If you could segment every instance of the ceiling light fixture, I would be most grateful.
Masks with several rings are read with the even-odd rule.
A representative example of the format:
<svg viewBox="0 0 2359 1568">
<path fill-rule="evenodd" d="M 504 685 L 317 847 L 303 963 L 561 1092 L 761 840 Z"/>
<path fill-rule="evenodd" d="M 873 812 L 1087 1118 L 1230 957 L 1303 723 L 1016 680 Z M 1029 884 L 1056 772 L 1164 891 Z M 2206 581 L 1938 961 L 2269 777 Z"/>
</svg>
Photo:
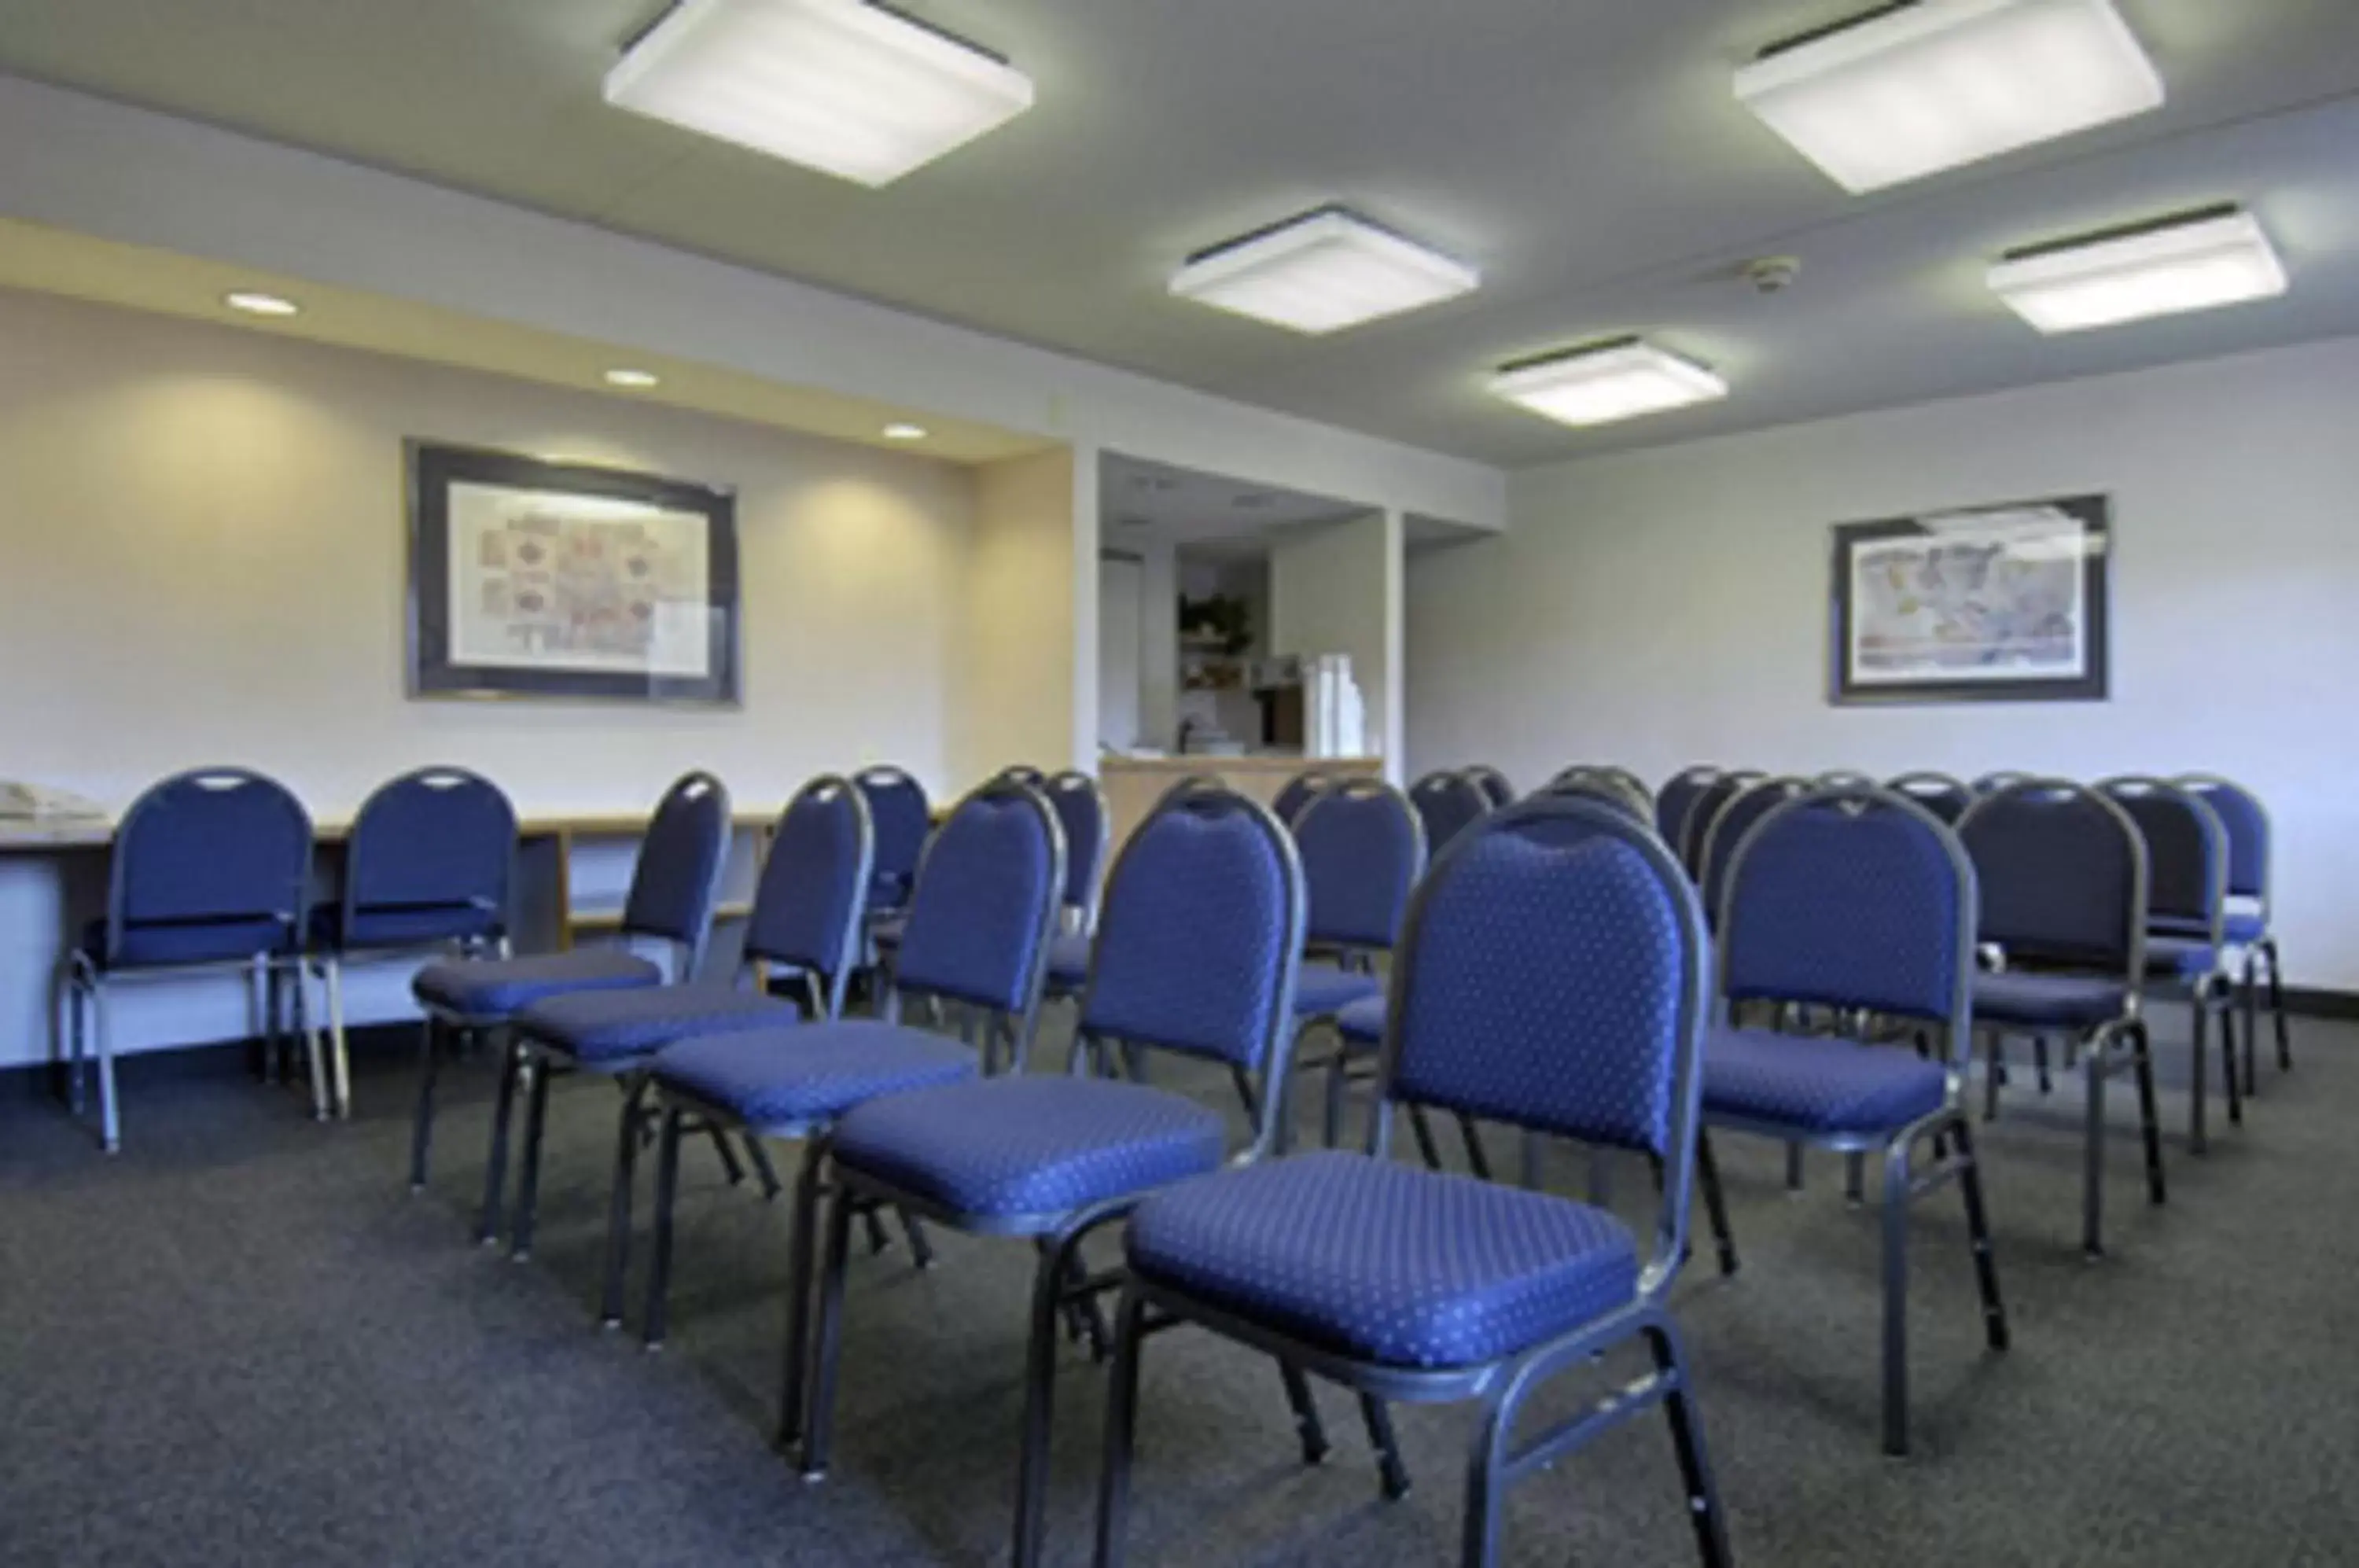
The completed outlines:
<svg viewBox="0 0 2359 1568">
<path fill-rule="evenodd" d="M 1890 186 L 2157 108 L 2165 101 L 2164 83 L 2111 0 L 1904 0 L 1773 47 L 1735 73 L 1735 94 L 1748 108 L 1846 189 L 1857 194 Z"/>
<path fill-rule="evenodd" d="M 911 422 L 898 421 L 885 425 L 881 433 L 886 439 L 897 441 L 913 441 L 924 440 L 929 432 L 923 427 Z"/>
<path fill-rule="evenodd" d="M 1481 282 L 1477 270 L 1401 237 L 1340 207 L 1327 207 L 1192 255 L 1169 283 L 1173 295 L 1316 335 L 1419 308 L 1473 291 Z"/>
<path fill-rule="evenodd" d="M 2010 252 L 1988 272 L 1989 286 L 2042 333 L 2064 333 L 2283 295 L 2288 285 L 2284 268 L 2266 233 L 2250 213 L 2229 204 Z"/>
<path fill-rule="evenodd" d="M 1570 426 L 1593 426 L 1724 397 L 1729 391 L 1726 383 L 1707 366 L 1631 336 L 1515 362 L 1501 367 L 1487 386 L 1492 394 Z"/>
<path fill-rule="evenodd" d="M 886 7 L 862 0 L 681 0 L 633 43 L 604 80 L 607 103 L 871 187 L 883 186 L 994 128 L 1032 106 L 1034 83 L 1000 57 Z"/>
<path fill-rule="evenodd" d="M 231 308 L 246 313 L 273 317 L 288 317 L 299 313 L 300 308 L 295 301 L 275 294 L 253 290 L 240 290 L 227 293 L 223 301 Z"/>
<path fill-rule="evenodd" d="M 656 374 L 643 369 L 625 367 L 610 369 L 604 372 L 603 378 L 608 384 L 621 388 L 644 389 L 660 385 L 660 379 Z"/>
</svg>

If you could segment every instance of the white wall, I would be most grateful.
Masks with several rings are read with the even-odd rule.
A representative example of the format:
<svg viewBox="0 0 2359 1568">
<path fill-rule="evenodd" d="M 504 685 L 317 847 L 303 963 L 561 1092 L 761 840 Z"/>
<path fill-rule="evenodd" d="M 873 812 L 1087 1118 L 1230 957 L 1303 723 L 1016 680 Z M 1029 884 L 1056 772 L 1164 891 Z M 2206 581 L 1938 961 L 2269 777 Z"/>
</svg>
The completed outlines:
<svg viewBox="0 0 2359 1568">
<path fill-rule="evenodd" d="M 748 808 L 780 803 L 809 773 L 890 757 L 941 785 L 973 506 L 971 476 L 956 467 L 730 421 L 198 323 L 0 290 L 0 774 L 60 784 L 118 806 L 157 775 L 201 763 L 248 763 L 281 775 L 323 816 L 342 814 L 388 774 L 431 760 L 473 765 L 503 782 L 526 811 L 639 811 L 686 766 L 713 768 Z M 738 487 L 743 604 L 743 710 L 656 709 L 613 703 L 414 702 L 404 697 L 405 509 L 402 441 L 409 435 L 611 463 Z"/>
<path fill-rule="evenodd" d="M 2088 778 L 2125 771 L 2221 770 L 2257 790 L 2276 818 L 2279 919 L 2290 975 L 2300 984 L 2359 989 L 2359 794 L 2349 784 L 2359 766 L 2359 339 L 1833 420 L 1535 470 L 1515 480 L 1510 532 L 1476 544 L 1420 554 L 1408 571 L 1410 743 L 1416 767 L 1489 759 L 1527 786 L 1572 760 L 1620 761 L 1656 779 L 1695 760 L 1786 769 L 1937 768 L 1967 776 L 2010 767 Z M 2092 491 L 2114 497 L 2113 700 L 2103 703 L 1835 708 L 1825 701 L 1830 524 L 1975 504 Z"/>
<path fill-rule="evenodd" d="M 1069 452 L 1057 451 L 980 466 L 973 471 L 975 514 L 952 690 L 951 758 L 958 789 L 969 788 L 1006 766 L 1027 763 L 1052 772 L 1093 757 L 1097 714 L 1096 554 L 1093 517 L 1077 517 L 1082 467 L 1093 488 L 1095 471 Z M 1079 533 L 1085 523 L 1090 536 L 1086 556 L 1080 553 Z"/>
<path fill-rule="evenodd" d="M 1180 714 L 1178 610 L 1181 586 L 1176 549 L 1168 540 L 1155 540 L 1137 547 L 1124 545 L 1141 556 L 1143 567 L 1142 604 L 1141 740 L 1151 746 L 1168 749 L 1175 746 Z"/>
<path fill-rule="evenodd" d="M 1348 654 L 1366 709 L 1370 750 L 1386 758 L 1386 775 L 1397 781 L 1402 772 L 1401 724 L 1403 626 L 1403 533 L 1398 513 L 1380 513 L 1287 535 L 1275 541 L 1270 554 L 1270 619 L 1272 652 L 1278 655 Z"/>
</svg>

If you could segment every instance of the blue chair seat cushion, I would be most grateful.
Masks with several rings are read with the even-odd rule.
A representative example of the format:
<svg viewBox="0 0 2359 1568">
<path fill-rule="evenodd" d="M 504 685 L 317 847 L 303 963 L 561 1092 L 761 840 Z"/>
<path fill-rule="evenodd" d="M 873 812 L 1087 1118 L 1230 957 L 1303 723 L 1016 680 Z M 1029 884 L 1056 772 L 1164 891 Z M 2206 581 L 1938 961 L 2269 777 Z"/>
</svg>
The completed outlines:
<svg viewBox="0 0 2359 1568">
<path fill-rule="evenodd" d="M 1787 1127 L 1812 1134 L 1879 1133 L 1897 1130 L 1942 1106 L 1948 1089 L 1943 1067 L 1908 1050 L 1837 1039 L 1788 1036 L 1766 1030 L 1718 1029 L 1707 1035 L 1703 1055 L 1701 1096 L 1706 1117 Z"/>
<path fill-rule="evenodd" d="M 504 926 L 499 909 L 469 902 L 364 908 L 356 911 L 347 933 L 342 904 L 335 902 L 315 905 L 310 914 L 310 936 L 315 949 L 334 952 L 429 946 L 440 942 L 495 937 Z"/>
<path fill-rule="evenodd" d="M 2149 975 L 2195 978 L 2211 973 L 2220 966 L 2219 953 L 2204 938 L 2150 934 L 2147 941 L 2147 968 Z"/>
<path fill-rule="evenodd" d="M 1976 1022 L 2026 1028 L 2093 1028 L 2122 1017 L 2126 1005 L 2126 989 L 2121 981 L 2102 976 L 2006 971 L 1974 975 L 1972 984 L 1972 1010 Z"/>
<path fill-rule="evenodd" d="M 226 963 L 248 960 L 258 954 L 282 955 L 290 952 L 288 922 L 266 916 L 126 924 L 119 951 L 110 956 L 106 951 L 107 922 L 103 919 L 90 921 L 83 931 L 81 952 L 100 969 Z"/>
<path fill-rule="evenodd" d="M 1387 996 L 1380 992 L 1350 1003 L 1338 1011 L 1334 1021 L 1339 1032 L 1347 1044 L 1357 1047 L 1373 1047 L 1382 1044 L 1387 1016 Z"/>
<path fill-rule="evenodd" d="M 2254 910 L 2231 910 L 2225 915 L 2223 924 L 2225 940 L 2232 946 L 2248 946 L 2265 940 L 2268 934 L 2267 921 L 2262 914 Z"/>
<path fill-rule="evenodd" d="M 412 991 L 421 1004 L 436 1010 L 467 1018 L 505 1018 L 536 1001 L 573 991 L 658 986 L 664 979 L 658 964 L 616 947 L 594 947 L 500 960 L 450 960 L 425 965 L 413 979 Z"/>
<path fill-rule="evenodd" d="M 1050 941 L 1047 961 L 1048 985 L 1054 993 L 1069 995 L 1079 992 L 1087 982 L 1092 953 L 1092 940 L 1088 935 L 1070 932 L 1057 934 Z"/>
<path fill-rule="evenodd" d="M 1180 1095 L 1137 1084 L 1100 1079 L 1043 1076 L 997 1078 L 872 1100 L 843 1116 L 832 1155 L 839 1169 L 867 1175 L 955 1213 L 984 1218 L 1048 1217 L 1216 1170 L 1225 1155 L 1225 1127 L 1221 1115 Z"/>
<path fill-rule="evenodd" d="M 748 990 L 715 985 L 687 985 L 569 992 L 535 1001 L 516 1013 L 512 1026 L 519 1035 L 588 1064 L 638 1057 L 689 1037 L 797 1021 L 800 1015 L 790 1002 Z"/>
<path fill-rule="evenodd" d="M 651 1070 L 657 1083 L 731 1113 L 749 1127 L 804 1127 L 827 1122 L 874 1098 L 969 1080 L 978 1073 L 978 1059 L 972 1049 L 941 1035 L 874 1019 L 849 1019 L 717 1033 L 681 1040 L 658 1053 Z"/>
<path fill-rule="evenodd" d="M 1353 1003 L 1374 996 L 1381 999 L 1385 984 L 1373 975 L 1351 971 L 1329 964 L 1304 964 L 1299 967 L 1294 1000 L 1297 1018 L 1321 1018 L 1335 1014 Z"/>
<path fill-rule="evenodd" d="M 1614 1215 L 1569 1200 L 1343 1151 L 1322 1151 L 1269 1161 L 1180 1184 L 1147 1198 L 1129 1220 L 1125 1247 L 1131 1269 L 1205 1303 L 1343 1354 L 1391 1367 L 1462 1367 L 1494 1360 L 1619 1309 L 1636 1297 L 1639 1266 L 1634 1237 Z"/>
</svg>

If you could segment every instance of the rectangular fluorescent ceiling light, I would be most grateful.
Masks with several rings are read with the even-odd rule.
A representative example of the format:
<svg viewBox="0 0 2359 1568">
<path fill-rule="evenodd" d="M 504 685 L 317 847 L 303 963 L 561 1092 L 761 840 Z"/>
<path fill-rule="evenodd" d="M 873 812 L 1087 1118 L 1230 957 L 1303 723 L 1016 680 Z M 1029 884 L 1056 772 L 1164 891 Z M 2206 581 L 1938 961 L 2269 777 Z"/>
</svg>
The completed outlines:
<svg viewBox="0 0 2359 1568">
<path fill-rule="evenodd" d="M 1310 334 L 1321 334 L 1430 305 L 1470 292 L 1480 285 L 1475 269 L 1428 249 L 1341 209 L 1328 207 L 1192 256 L 1169 282 L 1170 293 Z"/>
<path fill-rule="evenodd" d="M 681 0 L 628 49 L 605 79 L 603 93 L 609 103 L 872 187 L 883 186 L 1009 120 L 1034 103 L 1031 80 L 992 54 L 865 0 Z"/>
<path fill-rule="evenodd" d="M 1488 384 L 1491 393 L 1571 426 L 1599 425 L 1727 397 L 1728 385 L 1707 366 L 1632 337 L 1504 365 Z"/>
<path fill-rule="evenodd" d="M 2288 287 L 2281 262 L 2258 222 L 2241 209 L 2226 207 L 2013 252 L 1990 269 L 1988 283 L 2006 303 L 2043 333 L 2064 333 L 2277 296 Z"/>
<path fill-rule="evenodd" d="M 2161 79 L 2110 0 L 1908 0 L 1772 49 L 1735 73 L 1739 100 L 1843 186 L 1855 193 L 1881 189 L 2154 109 L 2165 101 Z"/>
</svg>

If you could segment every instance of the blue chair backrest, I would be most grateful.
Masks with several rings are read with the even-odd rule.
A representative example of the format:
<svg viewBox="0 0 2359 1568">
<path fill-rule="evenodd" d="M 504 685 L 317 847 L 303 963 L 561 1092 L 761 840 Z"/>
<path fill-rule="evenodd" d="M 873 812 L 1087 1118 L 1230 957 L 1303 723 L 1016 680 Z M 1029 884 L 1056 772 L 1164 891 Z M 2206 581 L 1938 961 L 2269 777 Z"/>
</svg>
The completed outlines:
<svg viewBox="0 0 2359 1568">
<path fill-rule="evenodd" d="M 1767 777 L 1757 770 L 1739 769 L 1721 773 L 1701 789 L 1688 811 L 1677 846 L 1680 858 L 1692 876 L 1700 880 L 1703 872 L 1704 857 L 1715 822 L 1729 802 Z"/>
<path fill-rule="evenodd" d="M 866 800 L 875 837 L 872 907 L 896 909 L 907 903 L 931 826 L 931 808 L 925 790 L 916 779 L 897 767 L 878 766 L 863 768 L 853 779 Z"/>
<path fill-rule="evenodd" d="M 1974 871 L 1954 834 L 1929 812 L 1894 793 L 1871 786 L 1816 789 L 1781 802 L 1756 819 L 1733 856 L 1719 932 L 1724 995 L 1733 1002 L 1765 999 L 1874 1010 L 1965 1026 L 1977 920 Z M 1962 1026 L 1952 1044 L 1967 1039 Z"/>
<path fill-rule="evenodd" d="M 1668 779 L 1655 796 L 1656 827 L 1660 837 L 1678 855 L 1684 842 L 1688 819 L 1701 795 L 1723 772 L 1713 765 L 1694 765 Z"/>
<path fill-rule="evenodd" d="M 2017 770 L 1998 770 L 1982 776 L 1973 780 L 1969 787 L 1972 793 L 1977 798 L 1992 794 L 2021 784 L 2040 782 L 2037 776 Z"/>
<path fill-rule="evenodd" d="M 1411 788 L 1409 797 L 1420 818 L 1429 854 L 1437 855 L 1462 833 L 1493 810 L 1491 800 L 1480 785 L 1462 770 L 1438 770 L 1418 780 Z"/>
<path fill-rule="evenodd" d="M 2096 788 L 2129 813 L 2146 841 L 2149 917 L 2160 925 L 2212 932 L 2222 915 L 2227 883 L 2228 847 L 2219 821 L 2206 803 L 2180 787 L 2160 779 L 2132 777 L 2103 780 Z"/>
<path fill-rule="evenodd" d="M 1029 1017 L 1036 1005 L 1065 883 L 1065 844 L 1056 815 L 1038 791 L 1018 783 L 995 779 L 964 798 L 927 844 L 893 974 L 895 986 L 1022 1017 Z"/>
<path fill-rule="evenodd" d="M 312 835 L 309 814 L 289 789 L 260 773 L 242 768 L 216 768 L 187 771 L 151 785 L 126 811 L 116 832 L 111 863 L 106 942 L 108 960 L 120 961 L 142 928 L 206 928 L 221 936 L 223 957 L 292 948 L 308 911 Z"/>
<path fill-rule="evenodd" d="M 841 1013 L 842 984 L 862 956 L 861 926 L 872 869 L 874 836 L 864 798 L 849 780 L 830 774 L 810 781 L 790 800 L 777 823 L 758 882 L 743 943 L 745 957 L 789 964 L 817 975 L 830 1017 Z"/>
<path fill-rule="evenodd" d="M 1273 811 L 1282 822 L 1291 826 L 1317 796 L 1335 783 L 1333 776 L 1314 768 L 1295 775 L 1282 787 L 1273 804 Z"/>
<path fill-rule="evenodd" d="M 452 767 L 428 767 L 402 775 L 382 785 L 364 800 L 353 822 L 343 872 L 343 931 L 348 941 L 371 941 L 374 931 L 391 934 L 408 925 L 439 935 L 447 928 L 467 935 L 495 935 L 506 931 L 517 822 L 510 800 L 495 783 L 471 771 Z"/>
<path fill-rule="evenodd" d="M 1222 1062 L 1246 1072 L 1277 1067 L 1291 1033 L 1292 996 L 1307 919 L 1304 880 L 1291 837 L 1267 809 L 1217 785 L 1200 783 L 1169 791 L 1123 848 L 1109 881 L 1079 1025 L 1084 1033 Z"/>
<path fill-rule="evenodd" d="M 1976 800 L 1956 829 L 1977 874 L 1981 941 L 1997 944 L 2011 956 L 2132 975 L 2142 970 L 2147 897 L 2147 852 L 2136 824 L 2117 804 L 2095 791 L 2066 780 L 2035 780 L 2008 786 Z"/>
<path fill-rule="evenodd" d="M 2240 785 L 2219 776 L 2197 774 L 2180 777 L 2175 782 L 2211 808 L 2225 834 L 2229 862 L 2226 889 L 2232 896 L 2267 900 L 2269 892 L 2270 826 L 2266 809 L 2256 796 Z"/>
<path fill-rule="evenodd" d="M 1063 831 L 1066 859 L 1063 903 L 1067 909 L 1077 912 L 1085 930 L 1094 920 L 1108 847 L 1110 826 L 1102 791 L 1095 779 L 1076 769 L 1060 773 L 1040 786 Z"/>
<path fill-rule="evenodd" d="M 1698 853 L 1698 886 L 1708 925 L 1715 928 L 1727 890 L 1729 873 L 1737 848 L 1751 827 L 1780 803 L 1810 792 L 1813 784 L 1797 778 L 1759 780 L 1741 789 L 1721 807 L 1707 828 Z"/>
<path fill-rule="evenodd" d="M 1946 824 L 1954 826 L 1973 800 L 1975 792 L 1964 783 L 1948 775 L 1929 771 L 1916 771 L 1893 778 L 1886 787 L 1929 811 Z"/>
<path fill-rule="evenodd" d="M 1355 779 L 1329 789 L 1312 802 L 1292 828 L 1308 894 L 1308 940 L 1361 949 L 1390 949 L 1396 944 L 1408 903 L 1426 858 L 1421 823 L 1407 799 L 1389 784 L 1378 779 Z"/>
<path fill-rule="evenodd" d="M 701 956 L 709 933 L 732 827 L 730 801 L 726 789 L 711 774 L 695 770 L 677 779 L 659 800 L 640 846 L 620 924 L 625 935 L 657 937 L 678 943 L 686 950 L 690 973 Z"/>
<path fill-rule="evenodd" d="M 1490 806 L 1495 810 L 1513 803 L 1517 795 L 1511 781 L 1496 768 L 1486 765 L 1477 765 L 1464 770 L 1483 792 Z"/>
<path fill-rule="evenodd" d="M 1003 768 L 995 777 L 1000 781 L 1019 784 L 1038 789 L 1045 788 L 1049 778 L 1040 768 L 1028 765 L 1017 764 Z"/>
<path fill-rule="evenodd" d="M 1415 898 L 1394 970 L 1383 1073 L 1384 1098 L 1430 1105 L 1587 1141 L 1662 1155 L 1683 1194 L 1710 951 L 1690 883 L 1654 833 L 1607 805 L 1572 797 L 1541 796 L 1488 818 L 1437 859 Z"/>
<path fill-rule="evenodd" d="M 1576 767 L 1561 772 L 1538 792 L 1543 795 L 1586 799 L 1604 803 L 1652 829 L 1655 822 L 1654 802 L 1640 781 L 1620 769 Z"/>
</svg>

